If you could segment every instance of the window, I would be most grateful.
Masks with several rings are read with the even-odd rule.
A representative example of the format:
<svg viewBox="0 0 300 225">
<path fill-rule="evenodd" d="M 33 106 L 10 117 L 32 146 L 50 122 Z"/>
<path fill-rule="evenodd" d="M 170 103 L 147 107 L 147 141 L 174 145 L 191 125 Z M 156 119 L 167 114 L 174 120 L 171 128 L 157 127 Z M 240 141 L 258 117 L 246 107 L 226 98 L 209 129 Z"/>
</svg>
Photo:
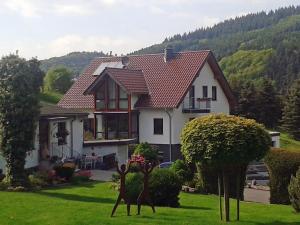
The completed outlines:
<svg viewBox="0 0 300 225">
<path fill-rule="evenodd" d="M 64 122 L 58 122 L 58 127 L 56 136 L 58 140 L 58 145 L 65 145 L 66 143 L 66 138 L 69 133 L 68 132 L 66 129 L 66 123 Z"/>
<path fill-rule="evenodd" d="M 194 109 L 195 107 L 195 86 L 192 86 L 189 92 L 189 108 L 190 108 Z"/>
<path fill-rule="evenodd" d="M 163 119 L 161 118 L 154 118 L 154 134 L 161 135 L 163 134 Z"/>
<path fill-rule="evenodd" d="M 128 109 L 128 96 L 126 92 L 120 87 L 119 90 L 119 108 L 122 109 Z"/>
<path fill-rule="evenodd" d="M 208 87 L 206 86 L 202 86 L 203 99 L 204 98 L 208 98 Z"/>
<path fill-rule="evenodd" d="M 110 79 L 109 78 L 108 85 L 108 91 L 109 101 L 108 105 L 109 107 L 107 108 L 111 109 L 115 109 L 116 107 L 116 86 L 114 81 Z"/>
<path fill-rule="evenodd" d="M 99 89 L 96 93 L 96 109 L 101 110 L 101 109 L 105 109 L 105 87 L 103 83 L 99 88 Z"/>
<path fill-rule="evenodd" d="M 215 101 L 217 100 L 217 87 L 216 86 L 212 86 L 212 100 Z"/>
</svg>

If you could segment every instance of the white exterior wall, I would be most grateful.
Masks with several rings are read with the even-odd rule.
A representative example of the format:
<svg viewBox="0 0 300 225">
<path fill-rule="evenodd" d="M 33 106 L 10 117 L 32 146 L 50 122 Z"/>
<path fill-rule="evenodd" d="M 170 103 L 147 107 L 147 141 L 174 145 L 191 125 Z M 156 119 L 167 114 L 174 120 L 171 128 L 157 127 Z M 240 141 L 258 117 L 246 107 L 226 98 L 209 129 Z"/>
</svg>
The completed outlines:
<svg viewBox="0 0 300 225">
<path fill-rule="evenodd" d="M 34 149 L 30 151 L 27 152 L 27 155 L 25 161 L 25 169 L 38 166 L 39 162 L 39 126 L 37 125 L 34 142 Z M 6 163 L 3 157 L 0 154 L 0 169 L 2 169 L 4 173 L 5 171 L 5 169 Z"/>
<path fill-rule="evenodd" d="M 139 120 L 140 124 L 140 142 L 148 142 L 154 144 L 169 144 L 169 117 L 165 110 L 152 110 L 144 109 L 140 111 L 140 116 Z M 208 98 L 212 98 L 212 86 L 217 86 L 217 101 L 211 101 L 211 113 L 222 113 L 229 114 L 230 108 L 229 103 L 218 81 L 214 78 L 214 74 L 210 67 L 208 63 L 206 63 L 195 80 L 193 84 L 195 87 L 195 98 L 202 98 L 202 86 L 208 86 Z M 201 116 L 207 115 L 207 113 L 182 113 L 182 103 L 178 108 L 170 110 L 172 117 L 172 144 L 180 144 L 180 133 L 184 126 L 191 118 L 195 118 Z M 156 118 L 163 118 L 163 135 L 154 135 L 153 132 L 154 128 L 153 119 Z"/>
<path fill-rule="evenodd" d="M 164 110 L 149 110 L 143 109 L 145 110 L 140 110 L 139 123 L 140 124 L 139 131 L 139 136 L 140 142 L 146 142 L 154 144 L 169 144 L 169 118 L 167 114 Z M 163 120 L 163 133 L 162 135 L 158 135 L 154 134 L 154 121 L 153 123 L 154 118 L 162 118 Z"/>
<path fill-rule="evenodd" d="M 76 157 L 82 154 L 83 148 L 83 119 L 77 118 L 74 120 L 73 121 L 73 156 Z"/>
</svg>

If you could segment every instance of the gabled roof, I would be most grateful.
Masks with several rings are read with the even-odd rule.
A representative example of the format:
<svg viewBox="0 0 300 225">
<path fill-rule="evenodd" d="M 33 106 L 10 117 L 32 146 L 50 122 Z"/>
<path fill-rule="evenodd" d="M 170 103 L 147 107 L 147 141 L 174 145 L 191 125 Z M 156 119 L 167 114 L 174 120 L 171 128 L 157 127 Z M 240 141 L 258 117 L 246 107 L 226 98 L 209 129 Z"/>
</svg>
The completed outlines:
<svg viewBox="0 0 300 225">
<path fill-rule="evenodd" d="M 129 94 L 148 94 L 148 88 L 146 83 L 144 77 L 142 70 L 133 70 L 125 68 L 105 68 L 101 74 L 97 76 L 97 77 L 92 84 L 88 87 L 84 93 L 85 94 L 92 94 L 97 89 L 98 85 L 104 78 L 107 74 L 110 77 Z"/>
<path fill-rule="evenodd" d="M 212 53 L 206 50 L 204 51 L 197 51 L 173 53 L 173 58 L 165 62 L 163 53 L 159 54 L 137 55 L 128 56 L 129 62 L 128 69 L 135 70 L 142 70 L 145 82 L 148 88 L 149 94 L 139 98 L 136 107 L 143 108 L 173 108 L 178 107 L 202 68 L 206 62 L 208 62 L 215 74 L 215 78 L 219 81 L 224 92 L 232 107 L 234 104 L 234 97 L 230 88 Z M 93 95 L 83 95 L 84 91 L 98 78 L 92 75 L 100 65 L 100 64 L 106 62 L 114 62 L 121 61 L 121 57 L 105 57 L 94 59 L 75 83 L 58 104 L 60 106 L 70 108 L 85 108 L 90 109 L 94 107 Z"/>
</svg>

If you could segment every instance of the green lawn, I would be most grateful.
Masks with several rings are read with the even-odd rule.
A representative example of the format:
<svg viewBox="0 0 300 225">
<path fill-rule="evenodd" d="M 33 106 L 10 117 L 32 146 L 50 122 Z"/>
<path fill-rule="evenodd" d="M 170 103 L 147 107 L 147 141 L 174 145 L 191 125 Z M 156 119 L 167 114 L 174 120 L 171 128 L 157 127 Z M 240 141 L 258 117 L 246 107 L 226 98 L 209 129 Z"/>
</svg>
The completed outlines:
<svg viewBox="0 0 300 225">
<path fill-rule="evenodd" d="M 286 133 L 281 133 L 280 136 L 280 142 L 281 148 L 293 151 L 300 151 L 300 141 L 297 141 L 288 136 Z"/>
<path fill-rule="evenodd" d="M 109 218 L 117 193 L 109 188 L 109 183 L 91 183 L 84 186 L 76 186 L 45 190 L 33 193 L 24 193 L 0 192 L 0 224 L 3 225 L 9 224 L 14 225 L 36 225 L 54 225 L 58 224 L 63 225 L 70 224 L 74 225 L 113 224 L 136 224 L 147 225 L 151 224 L 155 225 L 164 224 L 180 225 L 201 224 L 205 225 L 226 224 L 219 221 L 218 208 L 218 199 L 216 196 L 182 193 L 180 197 L 181 208 L 177 208 L 157 207 L 157 213 L 153 214 L 148 206 L 143 207 L 141 216 L 136 215 L 136 206 L 132 206 L 132 216 L 127 218 L 124 204 L 119 207 L 114 218 Z M 295 214 L 290 206 L 272 205 L 260 204 L 241 202 L 241 221 L 237 222 L 233 221 L 232 224 L 239 224 L 243 225 L 254 224 L 281 225 L 279 224 L 293 225 L 300 224 L 300 215 Z"/>
</svg>

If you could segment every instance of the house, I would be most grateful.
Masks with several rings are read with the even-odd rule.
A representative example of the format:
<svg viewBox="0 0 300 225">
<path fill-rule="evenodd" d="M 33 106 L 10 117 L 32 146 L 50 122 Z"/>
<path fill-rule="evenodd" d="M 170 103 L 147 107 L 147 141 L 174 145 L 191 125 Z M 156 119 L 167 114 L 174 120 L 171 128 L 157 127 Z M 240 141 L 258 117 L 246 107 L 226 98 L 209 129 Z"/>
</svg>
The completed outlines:
<svg viewBox="0 0 300 225">
<path fill-rule="evenodd" d="M 102 158 L 103 162 L 110 161 L 113 156 L 121 163 L 125 163 L 128 158 L 128 144 L 134 143 L 145 142 L 158 146 L 163 156 L 164 161 L 174 160 L 181 157 L 180 148 L 180 133 L 185 123 L 197 117 L 213 113 L 222 113 L 229 114 L 231 109 L 235 104 L 235 100 L 231 90 L 216 60 L 211 51 L 195 51 L 174 53 L 171 48 L 167 48 L 163 54 L 132 55 L 121 57 L 107 57 L 95 58 L 71 88 L 64 96 L 57 106 L 45 105 L 41 108 L 41 113 L 35 139 L 35 146 L 33 150 L 28 152 L 25 168 L 35 167 L 43 160 L 52 157 L 67 158 L 71 157 L 75 158 L 94 153 Z M 271 132 L 273 146 L 279 147 L 279 132 Z M 0 158 L 0 169 L 5 167 L 4 160 Z"/>
<path fill-rule="evenodd" d="M 164 161 L 169 161 L 180 157 L 180 133 L 185 123 L 194 118 L 212 113 L 230 113 L 230 109 L 234 106 L 235 100 L 231 90 L 215 58 L 211 51 L 173 52 L 172 48 L 166 48 L 164 53 L 158 54 L 134 55 L 119 57 L 103 57 L 94 59 L 75 83 L 58 104 L 59 107 L 80 110 L 89 114 L 84 123 L 83 139 L 81 153 L 86 154 L 93 152 L 98 155 L 115 153 L 118 160 L 122 162 L 126 161 L 128 156 L 128 143 L 147 142 L 158 146 L 163 155 Z"/>
</svg>

